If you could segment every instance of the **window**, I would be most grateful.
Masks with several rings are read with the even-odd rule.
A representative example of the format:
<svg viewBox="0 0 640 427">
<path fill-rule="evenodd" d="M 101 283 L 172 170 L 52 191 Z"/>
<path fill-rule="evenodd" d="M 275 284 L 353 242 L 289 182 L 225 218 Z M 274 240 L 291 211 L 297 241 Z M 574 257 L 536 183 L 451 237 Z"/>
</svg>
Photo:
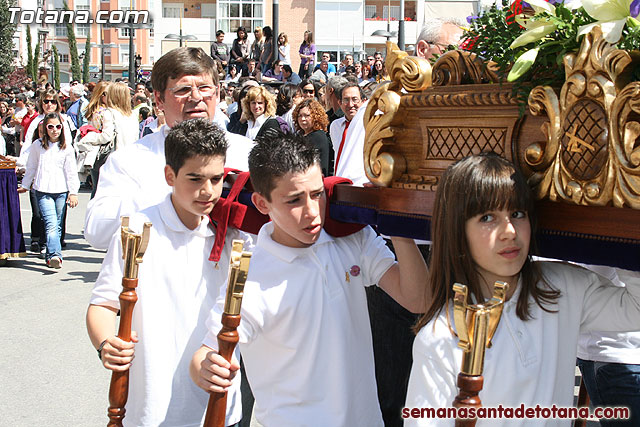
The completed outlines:
<svg viewBox="0 0 640 427">
<path fill-rule="evenodd" d="M 204 18 L 210 18 L 215 19 L 216 17 L 216 4 L 214 3 L 202 3 L 201 6 L 201 17 Z"/>
<path fill-rule="evenodd" d="M 179 18 L 183 7 L 183 3 L 163 3 L 162 8 L 163 6 L 163 17 L 166 18 Z"/>
<path fill-rule="evenodd" d="M 119 63 L 122 65 L 128 65 L 129 63 L 129 48 L 128 44 L 123 44 L 119 45 Z"/>
<path fill-rule="evenodd" d="M 55 24 L 55 33 L 56 37 L 67 37 L 67 28 L 66 24 Z"/>
<path fill-rule="evenodd" d="M 69 54 L 61 54 L 63 53 L 59 54 L 59 62 L 64 63 L 69 63 Z"/>
<path fill-rule="evenodd" d="M 75 32 L 76 36 L 80 38 L 84 38 L 88 36 L 90 31 L 90 24 L 76 24 L 76 27 Z"/>
<path fill-rule="evenodd" d="M 391 20 L 399 20 L 400 18 L 400 6 L 391 6 Z M 388 13 L 389 11 L 388 6 L 384 6 L 383 9 L 383 19 L 386 20 L 388 19 Z"/>
<path fill-rule="evenodd" d="M 38 35 L 38 42 L 41 46 L 41 49 L 44 45 L 45 47 L 47 36 L 47 32 L 39 32 Z"/>
<path fill-rule="evenodd" d="M 121 10 L 126 11 L 131 10 L 131 9 L 130 5 L 133 4 L 133 10 L 135 10 L 135 2 L 134 0 L 132 4 L 129 0 L 119 0 L 119 5 L 118 9 Z M 121 27 L 119 29 L 119 38 L 129 38 L 131 33 L 131 28 Z M 133 30 L 133 36 L 135 39 L 135 30 Z"/>
<path fill-rule="evenodd" d="M 376 5 L 365 5 L 365 19 L 370 19 L 375 18 L 377 14 L 377 10 Z"/>
<path fill-rule="evenodd" d="M 263 25 L 263 6 L 261 1 L 242 0 L 238 1 L 223 0 L 219 0 L 218 5 L 218 18 L 219 28 L 225 32 L 236 32 L 239 26 L 243 26 L 249 31 L 253 32 L 256 27 Z"/>
<path fill-rule="evenodd" d="M 90 1 L 88 0 L 75 0 L 74 3 L 74 9 L 77 10 L 90 10 Z"/>
<path fill-rule="evenodd" d="M 150 64 L 154 64 L 154 45 L 149 45 L 148 51 L 149 53 L 149 62 Z"/>
</svg>

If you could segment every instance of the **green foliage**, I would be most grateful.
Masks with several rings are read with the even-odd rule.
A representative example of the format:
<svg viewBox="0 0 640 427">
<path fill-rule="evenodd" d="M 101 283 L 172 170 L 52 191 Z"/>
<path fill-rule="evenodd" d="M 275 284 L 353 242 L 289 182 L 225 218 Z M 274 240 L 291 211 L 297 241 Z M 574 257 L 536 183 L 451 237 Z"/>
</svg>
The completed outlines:
<svg viewBox="0 0 640 427">
<path fill-rule="evenodd" d="M 516 58 L 515 53 L 509 47 L 512 42 L 523 32 L 523 28 L 516 24 L 507 24 L 507 17 L 510 13 L 509 4 L 507 0 L 502 0 L 502 5 L 494 4 L 475 19 L 470 22 L 469 30 L 464 32 L 462 37 L 463 45 L 467 45 L 467 50 L 471 51 L 488 60 L 495 62 L 498 66 L 501 73 L 506 77 L 506 74 Z"/>
<path fill-rule="evenodd" d="M 14 6 L 17 2 L 14 0 L 0 0 L 0 28 L 0 46 L 3 46 L 0 50 L 0 81 L 5 79 L 14 71 L 15 67 L 13 63 L 14 59 L 13 54 L 13 50 L 8 47 L 13 46 L 13 38 L 16 28 L 16 24 L 10 23 L 10 15 L 9 8 Z"/>
<path fill-rule="evenodd" d="M 26 24 L 26 31 L 27 53 L 27 58 L 26 71 L 27 75 L 31 77 L 35 81 L 34 77 L 34 73 L 33 71 L 34 67 L 33 54 L 31 45 L 32 39 L 31 37 L 30 26 Z"/>
<path fill-rule="evenodd" d="M 505 77 L 517 60 L 524 54 L 534 49 L 539 49 L 535 61 L 514 83 L 514 93 L 523 107 L 526 103 L 529 93 L 533 87 L 541 85 L 560 87 L 564 82 L 565 77 L 563 59 L 566 53 L 578 51 L 582 38 L 577 37 L 579 27 L 595 21 L 582 9 L 570 10 L 563 3 L 555 2 L 555 15 L 544 12 L 533 15 L 533 10 L 527 9 L 522 10 L 531 22 L 541 20 L 555 25 L 557 29 L 547 36 L 515 48 L 510 47 L 516 38 L 526 31 L 515 19 L 517 8 L 506 0 L 502 0 L 502 6 L 494 5 L 471 21 L 469 30 L 464 33 L 463 38 L 468 50 L 496 63 L 500 74 Z"/>
<path fill-rule="evenodd" d="M 32 69 L 33 76 L 33 80 L 34 82 L 38 82 L 39 73 L 40 53 L 40 45 L 38 42 L 34 50 L 33 65 L 33 71 Z"/>
<path fill-rule="evenodd" d="M 58 51 L 55 45 L 52 48 L 54 57 L 53 74 L 53 84 L 55 89 L 58 90 L 60 89 L 60 77 L 59 60 L 59 56 Z"/>
<path fill-rule="evenodd" d="M 90 76 L 89 71 L 91 51 L 90 40 L 90 34 L 88 34 L 86 39 L 85 48 L 85 54 L 83 59 L 82 78 L 83 83 L 88 83 L 90 80 Z"/>
<path fill-rule="evenodd" d="M 81 81 L 82 75 L 78 55 L 77 44 L 73 24 L 69 23 L 66 23 L 67 31 L 67 35 L 70 55 L 72 79 L 75 80 Z M 64 0 L 63 4 L 64 10 L 69 10 L 67 3 Z"/>
</svg>

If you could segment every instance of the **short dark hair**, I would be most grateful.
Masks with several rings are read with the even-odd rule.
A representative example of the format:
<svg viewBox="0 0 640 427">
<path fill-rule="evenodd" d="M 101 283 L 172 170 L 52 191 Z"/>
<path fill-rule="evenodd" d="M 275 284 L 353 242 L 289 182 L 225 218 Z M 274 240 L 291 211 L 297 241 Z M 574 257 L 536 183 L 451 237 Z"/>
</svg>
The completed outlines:
<svg viewBox="0 0 640 427">
<path fill-rule="evenodd" d="M 270 202 L 272 192 L 276 186 L 275 181 L 290 172 L 295 173 L 304 172 L 314 165 L 320 165 L 319 152 L 312 143 L 306 141 L 301 135 L 276 133 L 266 135 L 257 139 L 257 143 L 250 152 L 248 162 L 253 188 Z"/>
<path fill-rule="evenodd" d="M 225 34 L 223 30 L 217 30 L 215 34 L 216 36 L 217 37 L 221 35 L 224 35 Z"/>
<path fill-rule="evenodd" d="M 195 76 L 203 74 L 207 74 L 211 76 L 214 86 L 218 87 L 219 81 L 219 77 L 216 69 L 214 60 L 204 52 L 203 48 L 189 47 L 181 47 L 172 50 L 158 59 L 153 68 L 151 78 L 153 89 L 163 94 L 167 87 L 168 79 L 175 79 L 187 75 L 191 75 Z"/>
<path fill-rule="evenodd" d="M 293 71 L 290 65 L 286 64 L 285 64 L 281 67 L 283 67 L 283 71 L 285 71 L 290 74 L 292 74 Z"/>
<path fill-rule="evenodd" d="M 172 127 L 165 139 L 165 152 L 166 164 L 170 166 L 176 174 L 188 159 L 198 156 L 221 156 L 226 159 L 226 152 L 228 145 L 224 131 L 208 119 L 204 118 L 196 118 L 183 121 Z"/>
<path fill-rule="evenodd" d="M 337 94 L 338 95 L 338 99 L 341 103 L 342 101 L 342 95 L 345 89 L 353 87 L 357 87 L 359 91 L 360 98 L 363 100 L 366 99 L 365 95 L 361 86 L 357 83 L 351 82 L 349 82 L 341 88 L 339 90 Z"/>
</svg>

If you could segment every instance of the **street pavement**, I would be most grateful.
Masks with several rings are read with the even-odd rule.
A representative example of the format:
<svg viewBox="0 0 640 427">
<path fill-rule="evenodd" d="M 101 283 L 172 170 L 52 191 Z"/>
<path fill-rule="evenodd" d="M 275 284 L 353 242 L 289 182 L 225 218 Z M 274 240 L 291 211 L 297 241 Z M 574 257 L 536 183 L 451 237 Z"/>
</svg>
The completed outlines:
<svg viewBox="0 0 640 427">
<path fill-rule="evenodd" d="M 66 427 L 99 426 L 107 424 L 108 391 L 110 375 L 101 365 L 86 333 L 85 316 L 91 291 L 105 253 L 91 248 L 83 237 L 83 224 L 89 193 L 80 193 L 78 207 L 68 210 L 66 247 L 63 251 L 63 265 L 61 270 L 49 269 L 37 255 L 29 252 L 27 258 L 11 259 L 0 270 L 0 335 L 3 339 L 0 349 L 0 400 L 3 410 L 0 419 L 0 426 L 6 427 L 62 426 Z M 31 212 L 27 193 L 20 196 L 22 223 L 28 249 L 29 243 Z"/>
</svg>

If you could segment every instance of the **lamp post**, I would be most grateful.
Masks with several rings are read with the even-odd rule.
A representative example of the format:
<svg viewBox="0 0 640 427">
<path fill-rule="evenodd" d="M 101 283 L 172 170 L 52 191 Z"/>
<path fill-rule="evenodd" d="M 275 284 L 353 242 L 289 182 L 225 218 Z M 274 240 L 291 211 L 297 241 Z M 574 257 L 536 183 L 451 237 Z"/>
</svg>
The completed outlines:
<svg viewBox="0 0 640 427">
<path fill-rule="evenodd" d="M 184 35 L 182 34 L 182 30 L 180 28 L 180 34 L 178 35 L 171 33 L 173 34 L 168 34 L 163 38 L 167 39 L 178 40 L 179 42 L 179 46 L 182 47 L 183 41 L 192 40 L 197 40 L 196 36 L 190 35 Z"/>
<path fill-rule="evenodd" d="M 108 48 L 117 47 L 117 45 L 112 43 L 106 44 L 104 42 L 104 31 L 102 25 L 100 30 L 101 36 L 101 41 L 99 44 L 93 43 L 91 43 L 91 47 L 96 47 L 101 49 L 101 80 L 105 80 L 105 48 Z"/>
<path fill-rule="evenodd" d="M 182 22 L 182 9 L 181 9 L 179 18 L 179 34 L 170 33 L 165 36 L 164 39 L 177 40 L 179 41 L 179 47 L 182 47 L 182 43 L 184 39 L 184 41 L 191 40 L 197 40 L 196 36 L 190 35 L 183 35 Z"/>
<path fill-rule="evenodd" d="M 85 72 L 84 59 L 87 52 L 82 52 L 79 56 L 79 60 L 81 61 L 82 65 L 82 70 L 83 80 L 84 78 Z"/>
<path fill-rule="evenodd" d="M 400 18 L 398 26 L 398 45 L 400 50 L 405 51 L 405 22 L 404 18 L 405 14 L 405 0 L 400 0 Z"/>
</svg>

